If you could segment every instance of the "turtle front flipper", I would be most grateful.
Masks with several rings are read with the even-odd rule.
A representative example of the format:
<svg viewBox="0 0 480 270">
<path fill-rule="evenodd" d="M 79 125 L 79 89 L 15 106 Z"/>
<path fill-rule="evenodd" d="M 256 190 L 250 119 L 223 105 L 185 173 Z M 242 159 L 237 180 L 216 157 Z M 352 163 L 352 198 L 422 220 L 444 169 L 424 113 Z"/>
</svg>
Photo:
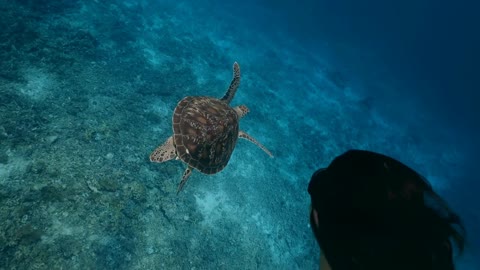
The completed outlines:
<svg viewBox="0 0 480 270">
<path fill-rule="evenodd" d="M 253 143 L 259 147 L 271 157 L 273 157 L 272 153 L 264 146 L 260 143 L 257 141 L 252 137 L 246 133 L 242 131 L 239 131 L 239 135 L 238 136 L 239 138 L 243 138 L 248 140 Z"/>
<path fill-rule="evenodd" d="M 241 106 L 237 106 L 233 108 L 237 114 L 239 118 L 241 118 L 245 116 L 249 111 L 248 107 L 247 107 L 244 105 L 239 105 Z"/>
<path fill-rule="evenodd" d="M 170 136 L 165 143 L 158 147 L 151 153 L 150 157 L 150 161 L 153 162 L 157 162 L 159 163 L 167 161 L 175 158 L 176 156 L 176 152 L 175 147 L 173 143 L 173 136 Z"/>
<path fill-rule="evenodd" d="M 194 167 L 188 166 L 184 172 L 183 175 L 181 182 L 180 181 L 177 191 L 177 195 L 180 192 L 187 181 L 192 172 L 193 168 Z"/>
<path fill-rule="evenodd" d="M 227 91 L 223 97 L 220 99 L 228 104 L 233 98 L 237 90 L 240 83 L 240 68 L 238 63 L 236 62 L 234 62 L 233 67 L 233 77 L 229 87 Z"/>
</svg>

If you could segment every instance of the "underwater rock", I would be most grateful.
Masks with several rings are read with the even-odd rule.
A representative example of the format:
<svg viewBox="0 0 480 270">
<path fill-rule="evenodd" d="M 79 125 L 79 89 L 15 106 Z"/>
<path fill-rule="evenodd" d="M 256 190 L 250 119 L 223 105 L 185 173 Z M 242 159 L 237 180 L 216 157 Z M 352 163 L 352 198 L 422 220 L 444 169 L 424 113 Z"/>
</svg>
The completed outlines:
<svg viewBox="0 0 480 270">
<path fill-rule="evenodd" d="M 41 187 L 40 193 L 42 200 L 47 201 L 51 201 L 49 202 L 56 201 L 62 201 L 64 198 L 65 197 L 61 189 L 58 188 L 53 186 L 46 186 L 42 188 Z"/>
<path fill-rule="evenodd" d="M 7 246 L 8 243 L 5 237 L 1 235 L 0 236 L 0 252 L 4 250 Z"/>
<path fill-rule="evenodd" d="M 3 152 L 0 152 L 0 164 L 6 164 L 8 163 L 8 159 L 9 159 L 7 154 Z"/>
<path fill-rule="evenodd" d="M 6 131 L 4 126 L 0 126 L 0 139 L 4 139 L 8 138 L 8 135 Z"/>
<path fill-rule="evenodd" d="M 123 214 L 127 217 L 131 219 L 134 219 L 138 217 L 141 212 L 141 210 L 142 208 L 132 200 L 128 200 L 124 205 L 123 209 L 121 210 Z"/>
<path fill-rule="evenodd" d="M 16 232 L 15 236 L 19 243 L 22 244 L 32 244 L 41 240 L 42 232 L 41 230 L 37 229 L 35 229 L 32 225 L 28 224 L 19 228 Z"/>
<path fill-rule="evenodd" d="M 62 236 L 56 241 L 57 245 L 56 248 L 58 252 L 63 258 L 68 259 L 78 254 L 79 250 L 82 250 L 77 246 L 79 242 L 72 237 L 70 236 Z"/>
<path fill-rule="evenodd" d="M 35 161 L 31 163 L 27 166 L 27 172 L 30 173 L 37 174 L 41 174 L 44 172 L 45 172 L 47 166 L 45 162 L 41 161 Z"/>
<path fill-rule="evenodd" d="M 133 200 L 138 203 L 145 202 L 146 200 L 146 191 L 145 186 L 138 182 L 133 182 L 126 184 L 124 187 L 124 191 L 126 195 L 128 198 Z"/>
<path fill-rule="evenodd" d="M 50 135 L 52 136 L 47 136 L 45 139 L 47 143 L 52 144 L 58 140 L 58 136 L 54 135 Z"/>
<path fill-rule="evenodd" d="M 103 191 L 114 192 L 118 190 L 119 189 L 119 185 L 116 180 L 115 180 L 111 178 L 103 178 L 98 181 L 99 186 L 99 190 Z"/>
<path fill-rule="evenodd" d="M 131 255 L 135 246 L 132 242 L 129 237 L 118 235 L 119 236 L 106 237 L 91 247 L 95 255 L 95 259 L 96 269 L 131 269 L 128 266 L 131 259 Z"/>
</svg>

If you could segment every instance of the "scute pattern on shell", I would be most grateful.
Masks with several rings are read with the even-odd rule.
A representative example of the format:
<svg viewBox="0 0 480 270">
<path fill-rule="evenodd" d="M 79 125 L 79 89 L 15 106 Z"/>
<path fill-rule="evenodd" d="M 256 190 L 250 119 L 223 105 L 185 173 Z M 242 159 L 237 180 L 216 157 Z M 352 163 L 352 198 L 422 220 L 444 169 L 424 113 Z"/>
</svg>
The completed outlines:
<svg viewBox="0 0 480 270">
<path fill-rule="evenodd" d="M 197 97 L 187 96 L 178 103 L 173 115 L 173 122 L 174 142 L 178 157 L 186 163 L 200 171 L 207 174 L 213 174 L 222 170 L 228 163 L 238 138 L 239 128 L 239 121 L 236 111 L 223 101 L 209 97 Z"/>
</svg>

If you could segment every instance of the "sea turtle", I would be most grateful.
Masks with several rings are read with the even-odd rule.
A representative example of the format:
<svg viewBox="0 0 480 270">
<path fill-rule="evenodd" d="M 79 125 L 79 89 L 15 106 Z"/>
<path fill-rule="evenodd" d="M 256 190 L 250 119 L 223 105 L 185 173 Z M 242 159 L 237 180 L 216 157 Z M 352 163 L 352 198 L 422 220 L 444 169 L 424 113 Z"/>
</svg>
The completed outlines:
<svg viewBox="0 0 480 270">
<path fill-rule="evenodd" d="M 184 98 L 179 102 L 174 110 L 172 119 L 173 125 L 173 135 L 168 138 L 165 143 L 155 149 L 150 156 L 150 161 L 161 163 L 175 158 L 183 161 L 187 166 L 177 190 L 177 195 L 185 184 L 193 169 L 196 169 L 205 174 L 214 174 L 222 170 L 228 163 L 237 141 L 238 137 L 246 139 L 257 145 L 271 157 L 274 157 L 269 150 L 246 133 L 239 130 L 239 119 L 246 115 L 249 111 L 247 107 L 243 105 L 232 107 L 229 104 L 236 92 L 240 82 L 240 67 L 236 61 L 233 65 L 233 78 L 227 91 L 224 96 L 220 99 L 204 96 L 188 96 Z"/>
</svg>

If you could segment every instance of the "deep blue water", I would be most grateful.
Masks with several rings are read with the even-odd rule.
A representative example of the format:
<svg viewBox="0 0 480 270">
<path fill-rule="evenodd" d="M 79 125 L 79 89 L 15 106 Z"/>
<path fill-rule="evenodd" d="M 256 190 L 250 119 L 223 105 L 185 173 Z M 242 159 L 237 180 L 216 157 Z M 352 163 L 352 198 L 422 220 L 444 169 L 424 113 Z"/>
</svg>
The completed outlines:
<svg viewBox="0 0 480 270">
<path fill-rule="evenodd" d="M 480 130 L 479 112 L 480 92 L 478 64 L 480 60 L 479 7 L 474 1 L 404 1 L 394 4 L 376 0 L 364 1 L 178 1 L 56 1 L 0 0 L 0 269 L 318 269 L 319 250 L 308 226 L 309 199 L 306 190 L 311 173 L 348 149 L 357 148 L 378 151 L 398 159 L 419 171 L 462 217 L 467 228 L 468 245 L 465 254 L 457 259 L 458 269 L 479 269 L 480 219 L 477 166 Z M 266 146 L 275 156 L 271 158 L 245 139 L 238 141 L 228 166 L 216 175 L 205 175 L 194 171 L 183 190 L 177 196 L 176 189 L 186 165 L 177 160 L 159 164 L 149 162 L 149 154 L 172 134 L 172 113 L 178 101 L 189 95 L 204 95 L 222 98 L 231 80 L 232 65 L 237 60 L 241 69 L 241 83 L 231 105 L 246 104 L 251 111 L 240 121 L 240 128 Z"/>
</svg>

